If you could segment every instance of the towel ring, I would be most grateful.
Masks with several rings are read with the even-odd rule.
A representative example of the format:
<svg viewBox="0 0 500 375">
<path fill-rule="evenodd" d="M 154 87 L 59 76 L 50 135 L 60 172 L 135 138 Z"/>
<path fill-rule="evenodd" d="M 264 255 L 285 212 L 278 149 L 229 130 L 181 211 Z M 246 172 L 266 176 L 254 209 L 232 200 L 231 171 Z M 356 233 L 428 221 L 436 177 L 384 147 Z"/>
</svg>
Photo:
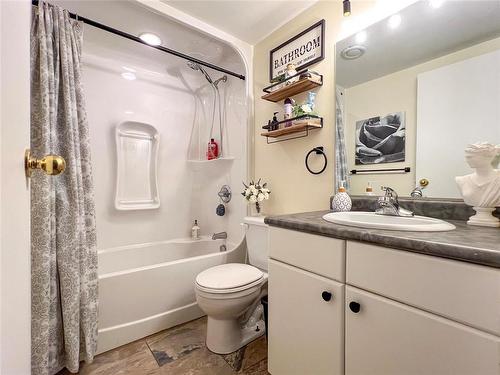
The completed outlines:
<svg viewBox="0 0 500 375">
<path fill-rule="evenodd" d="M 308 171 L 312 174 L 316 175 L 320 174 L 324 172 L 327 166 L 327 157 L 324 151 L 324 147 L 323 146 L 319 146 L 314 148 L 308 152 L 305 158 L 305 165 Z M 313 152 L 317 154 L 318 155 L 323 155 L 324 161 L 324 165 L 321 170 L 317 171 L 314 171 L 309 167 L 308 162 L 309 157 Z"/>
</svg>

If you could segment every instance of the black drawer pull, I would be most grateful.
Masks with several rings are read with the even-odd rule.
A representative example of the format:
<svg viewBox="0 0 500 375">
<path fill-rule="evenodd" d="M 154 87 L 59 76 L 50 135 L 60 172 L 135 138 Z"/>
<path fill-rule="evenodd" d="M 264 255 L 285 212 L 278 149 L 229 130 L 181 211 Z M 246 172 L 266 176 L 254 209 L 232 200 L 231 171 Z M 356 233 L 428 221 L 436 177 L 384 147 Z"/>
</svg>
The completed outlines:
<svg viewBox="0 0 500 375">
<path fill-rule="evenodd" d="M 361 310 L 361 305 L 357 302 L 352 301 L 352 302 L 349 303 L 349 307 L 352 312 L 357 313 Z"/>
<path fill-rule="evenodd" d="M 322 294 L 322 296 L 323 300 L 328 302 L 329 301 L 332 299 L 332 293 L 327 291 L 323 291 Z"/>
</svg>

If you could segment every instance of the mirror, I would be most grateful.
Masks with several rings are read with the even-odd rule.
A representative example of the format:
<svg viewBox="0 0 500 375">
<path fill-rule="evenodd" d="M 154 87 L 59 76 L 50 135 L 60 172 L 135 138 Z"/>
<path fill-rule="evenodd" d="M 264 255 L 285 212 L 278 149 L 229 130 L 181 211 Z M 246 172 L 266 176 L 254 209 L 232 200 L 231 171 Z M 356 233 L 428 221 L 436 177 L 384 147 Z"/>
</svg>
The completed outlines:
<svg viewBox="0 0 500 375">
<path fill-rule="evenodd" d="M 407 196 L 422 183 L 424 197 L 461 198 L 453 178 L 472 172 L 464 161 L 464 149 L 467 144 L 485 141 L 500 145 L 500 1 L 455 1 L 431 0 L 417 2 L 395 14 L 336 44 L 336 75 L 337 130 L 336 145 L 337 156 L 335 173 L 337 186 L 340 180 L 348 180 L 350 194 L 364 194 L 369 181 L 377 195 L 381 185 L 393 187 L 400 195 Z"/>
</svg>

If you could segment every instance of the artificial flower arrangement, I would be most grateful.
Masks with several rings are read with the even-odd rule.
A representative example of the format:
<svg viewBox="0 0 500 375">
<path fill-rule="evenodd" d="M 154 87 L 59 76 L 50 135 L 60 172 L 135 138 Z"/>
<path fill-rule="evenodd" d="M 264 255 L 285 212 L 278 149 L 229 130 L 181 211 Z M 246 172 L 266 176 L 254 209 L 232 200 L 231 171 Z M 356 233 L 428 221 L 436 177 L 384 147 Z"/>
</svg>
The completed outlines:
<svg viewBox="0 0 500 375">
<path fill-rule="evenodd" d="M 256 207 L 257 213 L 260 214 L 261 208 L 260 203 L 265 200 L 268 200 L 271 192 L 267 187 L 267 183 L 261 184 L 261 178 L 257 182 L 251 181 L 248 185 L 244 183 L 243 184 L 245 188 L 243 192 L 241 193 L 249 203 L 255 203 Z"/>
</svg>

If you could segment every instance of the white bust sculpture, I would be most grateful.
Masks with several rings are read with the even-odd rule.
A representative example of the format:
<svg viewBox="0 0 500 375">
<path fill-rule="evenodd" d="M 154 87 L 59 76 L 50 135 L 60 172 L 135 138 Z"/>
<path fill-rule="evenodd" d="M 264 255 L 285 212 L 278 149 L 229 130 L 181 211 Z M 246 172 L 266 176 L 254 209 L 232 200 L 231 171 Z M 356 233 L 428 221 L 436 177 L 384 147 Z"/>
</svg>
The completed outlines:
<svg viewBox="0 0 500 375">
<path fill-rule="evenodd" d="M 469 219 L 468 224 L 485 226 L 500 227 L 500 221 L 491 214 L 500 203 L 500 170 L 494 169 L 492 163 L 496 156 L 500 154 L 500 147 L 489 143 L 484 142 L 470 145 L 465 149 L 465 158 L 470 167 L 474 169 L 474 173 L 464 176 L 456 177 L 456 182 L 466 204 L 471 205 L 477 213 Z"/>
</svg>

